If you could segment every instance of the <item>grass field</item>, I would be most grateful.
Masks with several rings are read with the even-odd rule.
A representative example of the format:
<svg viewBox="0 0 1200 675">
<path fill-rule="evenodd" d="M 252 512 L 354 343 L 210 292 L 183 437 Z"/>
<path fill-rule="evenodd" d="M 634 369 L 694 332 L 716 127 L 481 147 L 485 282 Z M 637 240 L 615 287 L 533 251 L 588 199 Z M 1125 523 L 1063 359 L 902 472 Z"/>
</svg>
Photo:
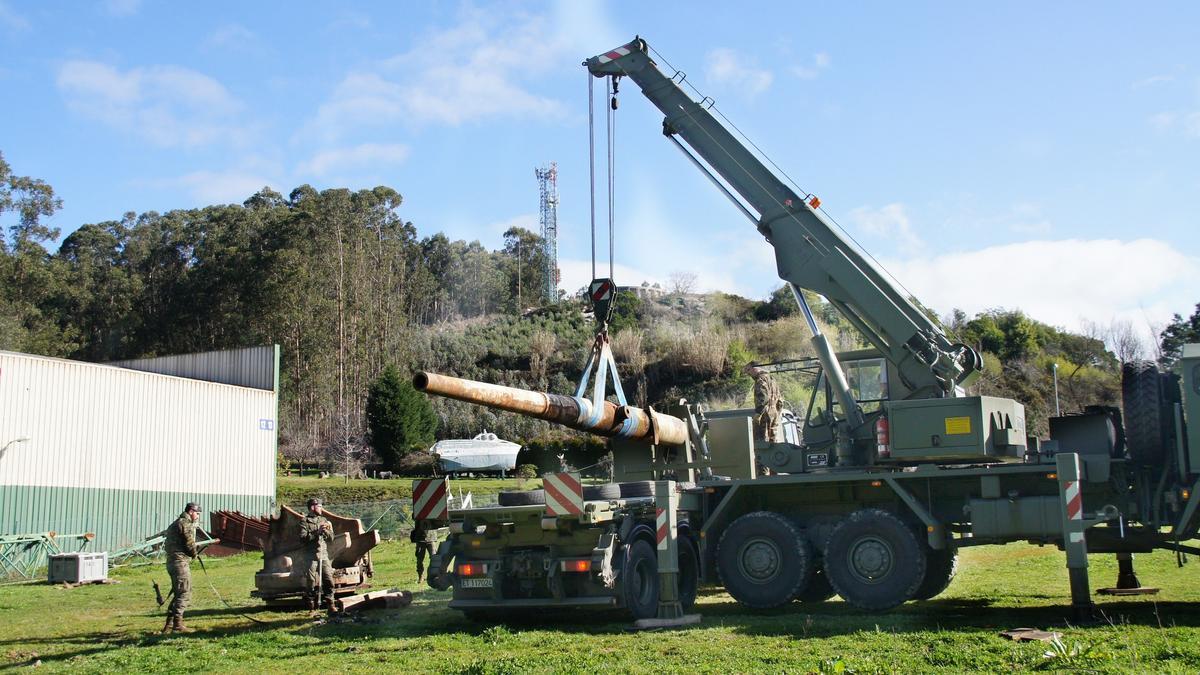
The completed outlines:
<svg viewBox="0 0 1200 675">
<path fill-rule="evenodd" d="M 247 596 L 261 558 L 252 554 L 208 562 L 209 578 L 193 564 L 194 604 L 187 621 L 198 632 L 188 635 L 158 636 L 162 620 L 154 601 L 150 580 L 167 581 L 161 566 L 119 569 L 112 574 L 121 583 L 68 589 L 43 583 L 0 586 L 0 671 L 41 662 L 42 670 L 103 671 L 365 672 L 381 670 L 460 673 L 641 671 L 646 672 L 950 672 L 1040 669 L 1109 672 L 1195 672 L 1200 669 L 1200 562 L 1178 569 L 1171 554 L 1138 555 L 1138 570 L 1143 583 L 1164 588 L 1156 600 L 1097 600 L 1108 620 L 1093 626 L 1072 626 L 1063 619 L 1069 595 L 1062 554 L 1054 549 L 1015 545 L 964 550 L 960 575 L 942 597 L 883 614 L 864 615 L 835 600 L 818 606 L 796 605 L 775 613 L 747 613 L 722 592 L 706 592 L 697 607 L 704 617 L 700 627 L 668 632 L 628 633 L 622 619 L 562 613 L 491 626 L 471 623 L 445 607 L 447 595 L 416 585 L 410 544 L 388 541 L 377 549 L 375 588 L 400 587 L 415 591 L 414 605 L 404 610 L 373 610 L 348 623 L 315 622 L 304 613 L 276 611 Z M 1019 626 L 1062 631 L 1062 646 L 1011 642 L 997 632 Z M 1116 578 L 1112 557 L 1092 557 L 1092 588 L 1110 585 Z M 209 581 L 238 611 L 225 607 L 209 588 Z M 252 623 L 241 611 L 267 624 Z"/>
</svg>

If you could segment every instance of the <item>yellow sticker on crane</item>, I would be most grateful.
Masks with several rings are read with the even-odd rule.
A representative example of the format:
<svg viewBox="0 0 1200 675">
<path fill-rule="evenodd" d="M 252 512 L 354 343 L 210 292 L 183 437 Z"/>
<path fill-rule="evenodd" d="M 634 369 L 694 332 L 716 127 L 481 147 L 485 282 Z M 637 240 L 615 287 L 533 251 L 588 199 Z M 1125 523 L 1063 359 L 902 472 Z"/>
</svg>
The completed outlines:
<svg viewBox="0 0 1200 675">
<path fill-rule="evenodd" d="M 971 418 L 966 416 L 954 417 L 945 418 L 945 435 L 959 435 L 971 433 Z"/>
</svg>

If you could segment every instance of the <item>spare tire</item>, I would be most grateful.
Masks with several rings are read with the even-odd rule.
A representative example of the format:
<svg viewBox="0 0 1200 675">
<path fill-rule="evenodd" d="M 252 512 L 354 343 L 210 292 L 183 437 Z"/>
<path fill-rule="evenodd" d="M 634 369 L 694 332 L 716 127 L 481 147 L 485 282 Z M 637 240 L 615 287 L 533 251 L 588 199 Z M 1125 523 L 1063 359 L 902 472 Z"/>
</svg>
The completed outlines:
<svg viewBox="0 0 1200 675">
<path fill-rule="evenodd" d="M 604 501 L 622 498 L 621 489 L 619 485 L 614 483 L 607 484 L 583 486 L 583 499 L 586 501 Z"/>
<path fill-rule="evenodd" d="M 1160 463 L 1164 459 L 1169 422 L 1166 418 L 1166 403 L 1163 384 L 1164 378 L 1153 361 L 1139 361 L 1124 364 L 1122 368 L 1122 392 L 1126 442 L 1130 459 L 1137 463 L 1148 464 Z"/>
<path fill-rule="evenodd" d="M 541 489 L 526 491 L 501 492 L 497 495 L 498 504 L 502 506 L 510 506 L 541 505 L 545 504 L 545 492 Z"/>
<path fill-rule="evenodd" d="M 629 498 L 650 497 L 654 497 L 654 481 L 632 481 L 619 483 L 620 495 L 621 498 Z"/>
</svg>

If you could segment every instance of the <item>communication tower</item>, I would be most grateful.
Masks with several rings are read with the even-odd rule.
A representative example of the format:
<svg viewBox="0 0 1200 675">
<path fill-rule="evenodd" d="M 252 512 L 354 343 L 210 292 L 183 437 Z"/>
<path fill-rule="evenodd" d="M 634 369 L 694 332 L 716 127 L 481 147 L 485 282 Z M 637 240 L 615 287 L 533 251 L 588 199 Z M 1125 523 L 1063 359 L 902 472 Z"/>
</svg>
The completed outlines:
<svg viewBox="0 0 1200 675">
<path fill-rule="evenodd" d="M 558 297 L 559 272 L 557 262 L 557 207 L 558 203 L 557 180 L 557 162 L 551 162 L 546 166 L 535 168 L 535 175 L 538 181 L 540 194 L 540 234 L 544 242 L 545 250 L 545 294 L 548 301 L 557 303 Z"/>
</svg>

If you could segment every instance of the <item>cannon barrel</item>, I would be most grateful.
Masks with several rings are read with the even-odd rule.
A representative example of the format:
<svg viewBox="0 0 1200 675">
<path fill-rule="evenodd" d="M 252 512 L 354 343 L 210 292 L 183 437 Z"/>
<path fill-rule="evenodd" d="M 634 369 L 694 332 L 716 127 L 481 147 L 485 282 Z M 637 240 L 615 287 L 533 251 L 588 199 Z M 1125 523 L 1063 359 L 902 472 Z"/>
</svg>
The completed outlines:
<svg viewBox="0 0 1200 675">
<path fill-rule="evenodd" d="M 655 444 L 677 445 L 685 443 L 688 438 L 687 426 L 684 421 L 674 416 L 632 406 L 620 406 L 603 400 L 596 404 L 585 398 L 525 390 L 419 371 L 413 378 L 413 386 L 419 391 L 550 421 L 572 428 L 604 436 L 647 440 Z"/>
</svg>

